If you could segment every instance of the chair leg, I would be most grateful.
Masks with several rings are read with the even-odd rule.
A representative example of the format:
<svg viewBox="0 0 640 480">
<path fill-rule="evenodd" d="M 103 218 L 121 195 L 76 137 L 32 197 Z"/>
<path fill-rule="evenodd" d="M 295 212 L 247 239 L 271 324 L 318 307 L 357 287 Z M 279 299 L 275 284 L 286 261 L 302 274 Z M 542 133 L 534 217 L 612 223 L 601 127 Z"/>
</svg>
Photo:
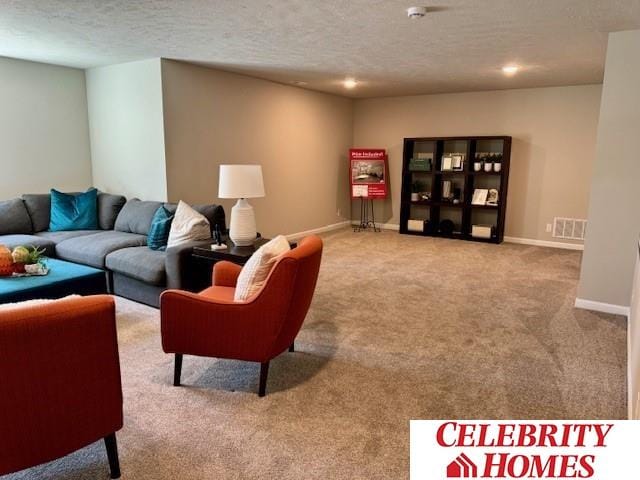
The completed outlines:
<svg viewBox="0 0 640 480">
<path fill-rule="evenodd" d="M 266 393 L 266 386 L 268 374 L 269 366 L 269 361 L 261 363 L 260 375 L 259 388 L 259 397 L 264 397 Z"/>
<path fill-rule="evenodd" d="M 295 340 L 294 343 L 293 341 L 289 347 L 289 351 L 288 349 L 289 352 L 294 352 L 295 350 Z"/>
<path fill-rule="evenodd" d="M 181 384 L 181 374 L 182 366 L 183 354 L 176 353 L 175 355 L 174 376 L 174 386 L 180 386 Z"/>
<path fill-rule="evenodd" d="M 110 469 L 110 479 L 117 479 L 121 476 L 118 456 L 116 436 L 114 432 L 104 438 Z"/>
</svg>

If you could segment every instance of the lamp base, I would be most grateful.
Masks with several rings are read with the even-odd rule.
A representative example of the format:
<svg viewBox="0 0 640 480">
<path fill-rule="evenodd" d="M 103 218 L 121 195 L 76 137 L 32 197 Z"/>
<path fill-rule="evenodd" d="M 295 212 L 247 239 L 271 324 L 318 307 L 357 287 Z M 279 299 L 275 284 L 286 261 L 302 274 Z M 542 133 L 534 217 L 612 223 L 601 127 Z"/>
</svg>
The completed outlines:
<svg viewBox="0 0 640 480">
<path fill-rule="evenodd" d="M 231 213 L 229 237 L 236 246 L 248 246 L 253 245 L 257 236 L 257 232 L 253 207 L 250 205 L 246 199 L 239 199 L 232 209 Z"/>
</svg>

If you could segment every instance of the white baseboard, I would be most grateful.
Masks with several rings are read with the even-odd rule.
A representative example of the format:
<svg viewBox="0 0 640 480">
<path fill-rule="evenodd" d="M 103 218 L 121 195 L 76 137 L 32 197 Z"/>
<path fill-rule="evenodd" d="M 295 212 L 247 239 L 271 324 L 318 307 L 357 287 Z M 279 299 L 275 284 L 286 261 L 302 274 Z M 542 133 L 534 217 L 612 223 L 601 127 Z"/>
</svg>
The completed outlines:
<svg viewBox="0 0 640 480">
<path fill-rule="evenodd" d="M 503 241 L 510 243 L 554 248 L 574 250 L 584 250 L 584 244 L 575 244 L 571 243 L 540 240 L 505 236 Z"/>
<path fill-rule="evenodd" d="M 631 325 L 630 312 L 627 317 L 628 321 L 627 330 L 627 375 L 628 419 L 631 420 L 637 420 L 640 418 L 634 418 L 634 395 L 632 377 L 632 360 L 631 329 Z"/>
<path fill-rule="evenodd" d="M 628 420 L 634 420 L 633 404 L 634 406 L 631 376 L 632 370 L 630 324 L 630 307 L 576 298 L 575 303 L 575 307 L 577 308 L 601 312 L 605 313 L 622 315 L 627 318 L 627 402 Z"/>
<path fill-rule="evenodd" d="M 305 231 L 290 234 L 286 235 L 288 240 L 296 240 L 304 237 L 310 235 L 327 232 L 335 230 L 351 225 L 351 221 L 347 220 L 344 221 Z"/>
<path fill-rule="evenodd" d="M 630 307 L 628 306 L 617 305 L 577 298 L 576 297 L 575 304 L 576 308 L 589 310 L 612 314 L 622 315 L 628 318 L 630 313 Z"/>
<path fill-rule="evenodd" d="M 575 250 L 584 250 L 584 244 L 576 244 L 560 242 L 549 241 L 512 237 L 504 237 L 504 241 L 511 243 L 555 248 Z M 387 223 L 382 223 L 380 224 L 375 224 L 380 228 L 390 230 L 399 231 L 399 224 Z M 358 225 L 359 221 L 353 220 L 351 225 Z"/>
<path fill-rule="evenodd" d="M 584 244 L 574 244 L 570 243 L 549 241 L 530 239 L 515 237 L 504 237 L 504 241 L 509 243 L 529 245 L 564 249 L 575 250 L 584 250 Z M 399 224 L 387 223 L 377 223 L 378 228 L 390 230 L 399 231 Z M 358 225 L 358 220 L 354 220 L 350 223 L 353 225 Z"/>
<path fill-rule="evenodd" d="M 399 224 L 385 223 L 377 223 L 376 221 L 376 226 L 381 229 L 399 231 Z M 357 226 L 360 222 L 356 220 L 352 220 L 351 223 L 352 226 Z"/>
<path fill-rule="evenodd" d="M 379 225 L 378 226 L 383 229 L 391 230 L 395 231 L 399 231 L 401 225 L 397 224 L 384 223 Z"/>
</svg>

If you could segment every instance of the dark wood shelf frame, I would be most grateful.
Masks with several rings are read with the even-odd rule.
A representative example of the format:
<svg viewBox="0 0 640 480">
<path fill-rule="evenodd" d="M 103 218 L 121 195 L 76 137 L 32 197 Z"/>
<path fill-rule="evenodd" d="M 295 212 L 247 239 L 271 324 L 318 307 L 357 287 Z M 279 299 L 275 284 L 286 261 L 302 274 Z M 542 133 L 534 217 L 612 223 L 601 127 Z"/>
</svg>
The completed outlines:
<svg viewBox="0 0 640 480">
<path fill-rule="evenodd" d="M 463 137 L 416 137 L 404 139 L 400 223 L 400 233 L 404 234 L 442 237 L 490 243 L 501 243 L 504 239 L 511 147 L 512 140 L 510 136 L 465 136 Z M 412 219 L 411 212 L 412 207 L 428 208 L 429 216 L 424 220 L 430 220 L 438 226 L 442 215 L 449 209 L 457 214 L 461 219 L 456 225 L 458 231 L 450 235 L 425 231 L 421 232 L 408 230 L 408 220 Z M 476 152 L 484 150 L 478 150 L 478 145 L 489 142 L 502 143 L 502 151 L 494 151 L 490 153 L 502 153 L 501 172 L 473 171 Z M 473 211 L 495 212 L 494 233 L 491 239 L 472 238 L 471 233 Z M 416 149 L 416 144 L 433 144 L 433 162 L 431 171 L 409 171 L 410 160 L 418 150 L 424 152 L 423 148 Z M 472 199 L 475 188 L 488 188 L 477 184 L 482 181 L 495 183 L 499 193 L 498 205 L 472 205 Z M 431 200 L 410 201 L 414 176 L 431 179 Z M 462 201 L 457 204 L 442 200 L 442 182 L 450 178 L 461 186 Z M 441 171 L 442 158 L 445 153 L 465 153 L 464 171 Z M 457 152 L 447 151 L 447 145 L 453 142 L 460 144 L 465 141 L 466 151 Z"/>
</svg>

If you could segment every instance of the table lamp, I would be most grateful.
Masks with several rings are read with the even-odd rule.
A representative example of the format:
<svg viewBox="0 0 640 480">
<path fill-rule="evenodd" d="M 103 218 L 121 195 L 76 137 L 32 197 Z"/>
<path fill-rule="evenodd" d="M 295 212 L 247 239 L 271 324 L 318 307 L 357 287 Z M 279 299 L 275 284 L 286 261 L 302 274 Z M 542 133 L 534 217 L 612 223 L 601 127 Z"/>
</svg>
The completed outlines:
<svg viewBox="0 0 640 480">
<path fill-rule="evenodd" d="M 219 176 L 219 198 L 239 199 L 232 209 L 231 213 L 229 237 L 237 246 L 248 246 L 253 244 L 257 236 L 255 217 L 253 208 L 246 199 L 251 198 L 265 197 L 261 165 L 220 165 Z"/>
</svg>

